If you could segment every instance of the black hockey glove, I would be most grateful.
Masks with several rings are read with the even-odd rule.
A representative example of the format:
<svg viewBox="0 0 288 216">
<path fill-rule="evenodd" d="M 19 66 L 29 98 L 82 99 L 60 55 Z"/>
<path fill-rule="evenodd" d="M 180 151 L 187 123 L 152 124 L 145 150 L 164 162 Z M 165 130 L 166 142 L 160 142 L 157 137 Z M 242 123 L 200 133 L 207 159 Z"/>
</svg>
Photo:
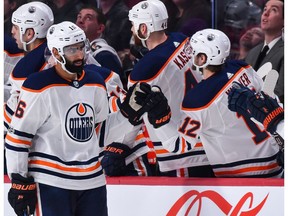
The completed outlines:
<svg viewBox="0 0 288 216">
<path fill-rule="evenodd" d="M 104 151 L 104 155 L 101 161 L 101 164 L 107 176 L 125 176 L 125 175 L 127 171 L 127 165 L 126 167 L 125 159 L 131 152 L 130 148 L 127 145 L 119 143 L 113 142 L 113 143 L 105 147 Z"/>
<path fill-rule="evenodd" d="M 34 213 L 37 200 L 36 185 L 34 181 L 34 178 L 30 176 L 30 177 L 26 178 L 20 175 L 21 174 L 12 173 L 12 184 L 11 188 L 8 193 L 8 200 L 15 212 L 18 216 L 29 215 Z"/>
<path fill-rule="evenodd" d="M 130 51 L 133 56 L 135 56 L 135 58 L 140 59 L 147 53 L 150 51 L 146 48 L 142 46 L 137 45 L 133 45 L 130 47 Z"/>
<path fill-rule="evenodd" d="M 251 115 L 253 117 L 258 121 L 263 124 L 263 125 L 266 129 L 268 131 L 272 134 L 276 131 L 277 126 L 280 121 L 284 119 L 284 111 L 282 107 L 280 107 L 276 99 L 271 98 L 271 97 L 263 92 L 261 92 L 261 95 L 252 95 L 247 102 L 247 108 Z"/>
<path fill-rule="evenodd" d="M 136 102 L 142 106 L 144 110 L 148 112 L 148 118 L 149 122 L 153 125 L 154 128 L 162 127 L 161 126 L 166 124 L 170 121 L 171 115 L 171 110 L 167 100 L 165 96 L 162 92 L 160 88 L 161 87 L 156 86 L 150 87 L 150 85 L 146 83 L 140 83 L 140 88 L 142 92 L 137 92 L 136 95 L 136 99 L 135 97 Z"/>
<path fill-rule="evenodd" d="M 245 116 L 248 114 L 247 107 L 247 99 L 252 96 L 254 96 L 254 92 L 252 91 L 248 88 L 239 83 L 235 82 L 233 82 L 232 87 L 233 87 L 230 91 L 228 95 L 228 106 L 229 110 L 233 111 Z"/>
<path fill-rule="evenodd" d="M 125 98 L 123 102 L 119 106 L 120 110 L 124 117 L 128 118 L 129 122 L 133 125 L 138 125 L 142 123 L 142 119 L 141 118 L 145 111 L 143 108 L 143 107 L 136 103 L 135 99 L 135 95 L 136 91 L 139 91 L 139 83 L 135 83 L 134 85 L 129 88 Z"/>
</svg>

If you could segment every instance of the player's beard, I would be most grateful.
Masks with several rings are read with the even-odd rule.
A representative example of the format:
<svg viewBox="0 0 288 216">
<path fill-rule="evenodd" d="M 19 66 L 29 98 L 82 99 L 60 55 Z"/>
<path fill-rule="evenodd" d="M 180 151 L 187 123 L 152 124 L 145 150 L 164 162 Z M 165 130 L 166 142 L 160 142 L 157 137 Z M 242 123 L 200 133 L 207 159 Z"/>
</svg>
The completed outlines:
<svg viewBox="0 0 288 216">
<path fill-rule="evenodd" d="M 77 75 L 81 75 L 83 70 L 84 64 L 84 59 L 80 60 L 72 61 L 70 61 L 66 58 L 65 57 L 66 62 L 65 67 L 69 72 L 79 74 Z M 76 61 L 77 62 L 80 61 L 81 61 L 82 64 L 80 66 L 76 65 Z"/>
</svg>

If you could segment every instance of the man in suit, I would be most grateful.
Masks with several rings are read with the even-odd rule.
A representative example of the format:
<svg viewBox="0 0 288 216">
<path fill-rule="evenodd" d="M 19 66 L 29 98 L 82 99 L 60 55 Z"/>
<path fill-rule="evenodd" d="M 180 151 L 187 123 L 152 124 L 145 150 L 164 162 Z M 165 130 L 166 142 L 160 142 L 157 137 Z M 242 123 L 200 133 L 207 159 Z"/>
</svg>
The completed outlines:
<svg viewBox="0 0 288 216">
<path fill-rule="evenodd" d="M 275 89 L 275 93 L 279 98 L 281 102 L 284 102 L 284 42 L 282 37 L 282 31 L 284 27 L 284 0 L 269 0 L 266 4 L 263 11 L 261 18 L 261 28 L 264 32 L 265 36 L 264 44 L 263 42 L 251 50 L 248 54 L 245 60 L 248 63 L 253 66 L 255 70 L 256 70 L 266 62 L 271 62 L 273 69 L 278 70 L 279 76 Z M 258 60 L 258 57 L 266 45 L 268 46 L 268 50 L 262 59 Z"/>
</svg>

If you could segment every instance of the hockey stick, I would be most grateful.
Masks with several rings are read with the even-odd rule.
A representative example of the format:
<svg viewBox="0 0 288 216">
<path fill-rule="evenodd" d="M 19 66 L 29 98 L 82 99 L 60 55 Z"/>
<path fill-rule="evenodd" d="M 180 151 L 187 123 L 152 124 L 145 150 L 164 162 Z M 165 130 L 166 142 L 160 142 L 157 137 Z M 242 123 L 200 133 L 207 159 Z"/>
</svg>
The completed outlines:
<svg viewBox="0 0 288 216">
<path fill-rule="evenodd" d="M 264 64 L 256 71 L 257 73 L 262 79 L 272 70 L 272 66 L 271 62 L 267 62 Z"/>
<path fill-rule="evenodd" d="M 275 98 L 274 90 L 277 82 L 278 80 L 279 74 L 276 70 L 272 69 L 266 76 L 263 87 L 262 91 L 269 95 L 271 97 Z"/>
</svg>

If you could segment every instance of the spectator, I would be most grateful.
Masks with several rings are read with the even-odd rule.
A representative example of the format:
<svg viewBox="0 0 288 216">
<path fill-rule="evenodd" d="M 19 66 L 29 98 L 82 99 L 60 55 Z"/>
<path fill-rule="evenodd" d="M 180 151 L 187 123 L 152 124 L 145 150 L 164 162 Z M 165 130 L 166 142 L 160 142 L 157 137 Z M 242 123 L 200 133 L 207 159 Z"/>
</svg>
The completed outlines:
<svg viewBox="0 0 288 216">
<path fill-rule="evenodd" d="M 12 13 L 20 6 L 25 3 L 26 3 L 26 0 L 4 0 L 4 34 L 11 36 L 12 23 L 11 20 Z"/>
<path fill-rule="evenodd" d="M 242 1 L 235 0 L 231 0 L 226 3 L 224 12 L 223 13 L 223 19 L 221 23 L 218 28 L 227 34 L 231 42 L 231 50 L 230 54 L 232 58 L 238 55 L 239 49 L 239 43 L 241 35 L 245 33 L 249 28 L 257 26 L 260 24 L 261 12 L 261 8 L 255 4 L 250 0 L 240 0 Z M 223 5 L 222 1 L 221 2 Z"/>
<path fill-rule="evenodd" d="M 261 29 L 263 30 L 265 39 L 264 42 L 255 47 L 250 51 L 245 59 L 247 63 L 253 66 L 256 71 L 257 69 L 267 62 L 272 62 L 272 68 L 279 72 L 279 77 L 275 89 L 275 93 L 279 98 L 282 103 L 284 103 L 284 42 L 282 38 L 282 31 L 284 27 L 284 1 L 280 0 L 269 0 L 266 4 L 263 11 L 261 18 Z M 264 52 L 264 57 L 258 60 L 260 53 L 267 45 L 268 51 Z"/>
<path fill-rule="evenodd" d="M 127 79 L 123 75 L 120 58 L 119 58 L 117 53 L 114 48 L 107 44 L 106 39 L 101 38 L 102 34 L 105 29 L 106 19 L 100 9 L 98 9 L 92 6 L 84 6 L 78 14 L 77 18 L 76 23 L 85 33 L 90 42 L 92 54 L 96 61 L 103 67 L 109 68 L 111 70 L 117 73 L 123 81 Z"/>
<path fill-rule="evenodd" d="M 83 4 L 80 0 L 52 0 L 52 2 L 54 5 L 53 11 L 54 13 L 55 21 L 53 22 L 58 23 L 59 23 L 63 21 L 68 21 L 75 22 L 76 20 L 77 15 L 81 8 Z"/>
<path fill-rule="evenodd" d="M 101 8 L 103 13 L 106 17 L 107 20 L 105 30 L 103 34 L 103 38 L 107 41 L 107 43 L 111 46 L 118 52 L 119 56 L 121 56 L 121 52 L 125 52 L 125 48 L 129 50 L 130 46 L 131 33 L 130 28 L 131 30 L 131 24 L 128 19 L 128 8 L 122 0 L 99 0 L 99 8 Z"/>
<path fill-rule="evenodd" d="M 216 177 L 281 177 L 283 170 L 277 163 L 277 157 L 279 149 L 275 139 L 269 135 L 265 128 L 257 125 L 251 120 L 249 116 L 244 115 L 240 116 L 228 109 L 228 94 L 232 87 L 232 81 L 239 82 L 251 89 L 255 89 L 257 93 L 262 89 L 263 81 L 255 72 L 252 67 L 242 61 L 225 61 L 229 54 L 231 45 L 228 37 L 223 32 L 213 29 L 205 29 L 194 34 L 190 40 L 193 51 L 192 55 L 193 63 L 196 68 L 203 76 L 203 80 L 186 94 L 182 103 L 182 114 L 180 122 L 169 120 L 169 106 L 166 99 L 161 91 L 154 91 L 147 89 L 148 95 L 135 98 L 138 104 L 147 104 L 145 109 L 148 109 L 148 120 L 154 127 L 155 132 L 167 150 L 181 152 L 178 148 L 180 140 L 184 140 L 190 143 L 192 148 L 198 141 L 198 137 L 200 137 L 206 153 L 215 173 Z M 163 123 L 159 128 L 155 127 L 161 119 Z M 148 99 L 149 104 L 145 103 Z"/>
<path fill-rule="evenodd" d="M 244 60 L 250 50 L 256 46 L 264 41 L 264 33 L 260 27 L 253 27 L 249 29 L 241 36 L 239 43 L 239 55 L 236 57 L 229 56 L 233 59 L 239 59 Z"/>
<path fill-rule="evenodd" d="M 202 29 L 206 28 L 211 27 L 212 22 L 211 15 L 211 5 L 210 1 L 206 0 L 168 0 L 162 0 L 167 8 L 169 17 L 168 22 L 168 26 L 167 30 L 170 32 L 174 32 L 176 31 L 181 32 L 186 35 L 189 36 L 193 35 L 196 32 Z"/>
</svg>

